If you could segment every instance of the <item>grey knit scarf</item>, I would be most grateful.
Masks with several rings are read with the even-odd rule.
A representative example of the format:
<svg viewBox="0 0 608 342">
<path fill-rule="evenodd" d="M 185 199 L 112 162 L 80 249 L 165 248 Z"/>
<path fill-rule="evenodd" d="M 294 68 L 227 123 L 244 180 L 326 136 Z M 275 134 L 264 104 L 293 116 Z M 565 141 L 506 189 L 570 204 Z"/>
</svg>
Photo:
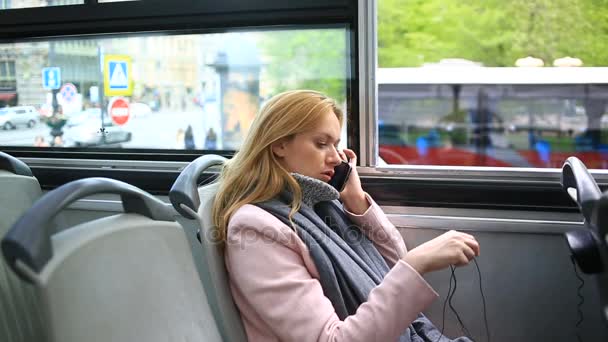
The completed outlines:
<svg viewBox="0 0 608 342">
<path fill-rule="evenodd" d="M 301 208 L 292 218 L 298 235 L 305 243 L 318 270 L 321 284 L 324 294 L 331 302 L 338 316 L 342 320 L 355 313 L 359 305 L 367 301 L 368 296 L 372 289 L 380 284 L 390 268 L 373 244 L 346 215 L 342 206 L 338 200 L 339 196 L 338 191 L 325 182 L 295 173 L 291 175 L 299 182 L 303 195 Z M 445 342 L 452 341 L 465 342 L 472 341 L 464 337 L 453 340 L 447 338 L 421 313 L 398 340 L 402 342 Z M 275 216 L 285 224 L 292 227 L 288 217 L 293 196 L 290 191 L 283 191 L 280 195 L 270 201 L 254 204 Z"/>
</svg>

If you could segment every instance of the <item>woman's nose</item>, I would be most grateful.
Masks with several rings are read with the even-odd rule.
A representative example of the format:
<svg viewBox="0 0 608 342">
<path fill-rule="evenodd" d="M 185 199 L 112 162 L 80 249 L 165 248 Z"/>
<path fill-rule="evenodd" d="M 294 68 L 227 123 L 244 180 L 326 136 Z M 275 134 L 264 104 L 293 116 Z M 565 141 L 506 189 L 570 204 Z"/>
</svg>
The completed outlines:
<svg viewBox="0 0 608 342">
<path fill-rule="evenodd" d="M 338 152 L 337 148 L 334 147 L 332 150 L 331 154 L 329 157 L 329 161 L 330 165 L 334 165 L 335 166 L 341 163 L 342 160 Z"/>
</svg>

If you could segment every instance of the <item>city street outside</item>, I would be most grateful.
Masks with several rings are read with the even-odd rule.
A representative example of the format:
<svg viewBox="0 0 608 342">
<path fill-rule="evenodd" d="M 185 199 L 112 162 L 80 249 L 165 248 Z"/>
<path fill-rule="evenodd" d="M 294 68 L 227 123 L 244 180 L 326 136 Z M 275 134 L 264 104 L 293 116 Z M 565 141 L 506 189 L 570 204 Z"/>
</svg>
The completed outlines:
<svg viewBox="0 0 608 342">
<path fill-rule="evenodd" d="M 153 148 L 166 149 L 183 148 L 183 141 L 179 144 L 177 134 L 179 129 L 186 130 L 189 124 L 192 126 L 195 144 L 197 149 L 202 149 L 207 131 L 213 125 L 210 117 L 201 110 L 194 109 L 186 112 L 176 112 L 169 110 L 163 110 L 140 117 L 131 117 L 129 120 L 122 128 L 132 133 L 132 140 L 120 145 L 125 148 Z M 42 122 L 31 128 L 20 127 L 14 130 L 0 130 L 0 146 L 33 146 L 36 136 L 43 136 L 48 143 L 50 139 L 50 128 Z"/>
</svg>

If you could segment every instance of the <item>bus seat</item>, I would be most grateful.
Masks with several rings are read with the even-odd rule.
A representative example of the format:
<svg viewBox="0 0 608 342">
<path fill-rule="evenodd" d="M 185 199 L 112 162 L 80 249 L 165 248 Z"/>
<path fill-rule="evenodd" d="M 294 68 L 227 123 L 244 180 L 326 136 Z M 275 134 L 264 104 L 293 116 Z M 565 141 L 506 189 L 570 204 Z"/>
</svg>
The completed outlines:
<svg viewBox="0 0 608 342">
<path fill-rule="evenodd" d="M 216 155 L 204 155 L 191 162 L 181 173 L 171 189 L 169 196 L 172 204 L 183 218 L 179 220 L 188 232 L 190 239 L 198 248 L 193 248 L 193 254 L 198 263 L 199 274 L 224 341 L 236 342 L 247 341 L 246 335 L 239 312 L 232 298 L 229 286 L 228 277 L 225 266 L 223 252 L 220 243 L 214 239 L 214 234 L 211 211 L 213 203 L 219 184 L 215 183 L 199 187 L 198 180 L 202 173 L 211 166 L 223 164 L 227 159 Z M 197 231 L 200 238 L 200 242 L 197 238 Z"/>
<path fill-rule="evenodd" d="M 44 341 L 42 314 L 37 305 L 34 288 L 30 285 L 22 283 L 8 267 L 4 260 L 0 260 L 0 341 L 22 342 L 29 341 Z M 0 239 L 4 236 L 12 225 L 41 195 L 41 189 L 38 182 L 27 165 L 18 159 L 0 151 Z"/>
<path fill-rule="evenodd" d="M 138 188 L 122 182 L 105 178 L 89 178 L 70 182 L 44 195 L 14 224 L 1 243 L 2 252 L 10 267 L 22 280 L 36 287 L 48 325 L 50 340 L 58 342 L 94 341 L 222 341 L 202 288 L 183 229 L 174 219 L 174 212 L 168 205 Z M 120 194 L 125 213 L 115 215 L 83 223 L 51 236 L 52 229 L 48 224 L 56 214 L 78 199 L 98 193 Z"/>
</svg>

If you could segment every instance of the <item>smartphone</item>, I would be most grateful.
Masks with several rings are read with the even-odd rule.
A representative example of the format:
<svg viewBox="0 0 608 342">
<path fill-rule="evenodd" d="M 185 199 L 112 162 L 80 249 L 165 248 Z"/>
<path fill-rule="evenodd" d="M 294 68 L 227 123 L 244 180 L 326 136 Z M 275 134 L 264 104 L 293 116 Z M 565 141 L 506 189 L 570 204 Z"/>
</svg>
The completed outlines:
<svg viewBox="0 0 608 342">
<path fill-rule="evenodd" d="M 334 168 L 334 175 L 328 183 L 341 193 L 344 188 L 346 183 L 351 172 L 351 165 L 347 162 L 343 161 Z"/>
</svg>

